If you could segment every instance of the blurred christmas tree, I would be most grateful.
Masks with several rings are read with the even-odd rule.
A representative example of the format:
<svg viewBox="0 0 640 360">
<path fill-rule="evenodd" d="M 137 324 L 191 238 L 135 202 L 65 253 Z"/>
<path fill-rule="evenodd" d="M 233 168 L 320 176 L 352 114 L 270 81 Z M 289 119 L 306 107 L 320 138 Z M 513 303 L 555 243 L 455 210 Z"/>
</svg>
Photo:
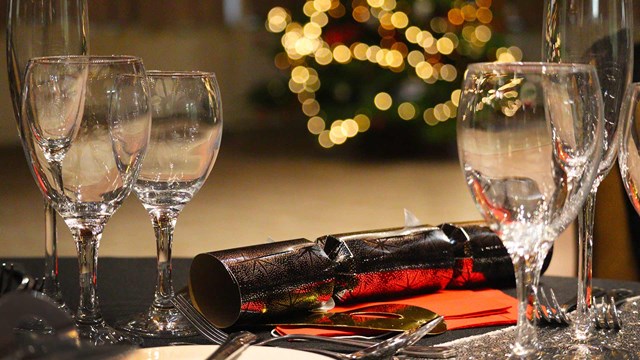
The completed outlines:
<svg viewBox="0 0 640 360">
<path fill-rule="evenodd" d="M 282 34 L 279 51 L 275 56 L 275 65 L 282 71 L 283 79 L 275 79 L 257 100 L 264 104 L 284 104 L 296 98 L 306 119 L 308 131 L 317 137 L 320 147 L 329 148 L 358 140 L 368 151 L 382 153 L 410 152 L 421 146 L 427 152 L 453 143 L 460 82 L 467 63 L 482 61 L 512 61 L 522 59 L 522 53 L 518 47 L 506 47 L 502 38 L 497 34 L 491 0 L 308 0 L 299 8 L 275 7 L 269 12 L 265 27 L 271 32 Z"/>
</svg>

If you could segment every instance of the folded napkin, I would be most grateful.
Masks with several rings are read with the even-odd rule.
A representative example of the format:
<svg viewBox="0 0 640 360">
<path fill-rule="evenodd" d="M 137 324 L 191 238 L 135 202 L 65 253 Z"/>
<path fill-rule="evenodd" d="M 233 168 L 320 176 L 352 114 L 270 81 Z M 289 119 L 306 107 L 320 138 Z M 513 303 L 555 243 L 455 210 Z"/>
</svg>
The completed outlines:
<svg viewBox="0 0 640 360">
<path fill-rule="evenodd" d="M 330 312 L 342 312 L 365 306 L 392 303 L 398 303 L 423 307 L 444 316 L 449 330 L 462 329 L 466 328 L 515 324 L 517 320 L 517 300 L 501 291 L 493 289 L 484 289 L 480 290 L 441 290 L 434 293 L 394 299 L 388 302 L 382 302 L 360 303 L 348 306 L 337 306 Z M 276 331 L 282 335 L 291 334 L 309 334 L 327 336 L 339 336 L 360 334 L 359 329 L 350 329 L 340 330 L 318 327 L 282 325 L 276 327 Z"/>
</svg>

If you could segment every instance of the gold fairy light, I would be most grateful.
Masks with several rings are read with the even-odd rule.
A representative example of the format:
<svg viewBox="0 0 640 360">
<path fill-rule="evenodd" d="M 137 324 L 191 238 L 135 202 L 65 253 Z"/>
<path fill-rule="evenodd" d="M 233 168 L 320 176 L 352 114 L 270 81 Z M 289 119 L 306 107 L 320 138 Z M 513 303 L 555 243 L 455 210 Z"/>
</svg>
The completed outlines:
<svg viewBox="0 0 640 360">
<path fill-rule="evenodd" d="M 382 49 L 376 53 L 376 63 L 383 67 L 387 67 L 388 65 L 386 56 L 389 51 L 386 49 Z"/>
<path fill-rule="evenodd" d="M 358 60 L 363 61 L 367 60 L 367 51 L 369 47 L 366 44 L 362 43 L 356 43 L 354 47 L 353 45 L 352 48 L 353 57 Z"/>
<path fill-rule="evenodd" d="M 284 70 L 290 67 L 289 57 L 288 57 L 286 53 L 280 52 L 274 58 L 274 63 L 277 68 L 281 70 Z"/>
<path fill-rule="evenodd" d="M 434 115 L 437 120 L 441 122 L 445 121 L 449 119 L 451 113 L 449 108 L 443 104 L 437 104 L 434 108 Z"/>
<path fill-rule="evenodd" d="M 416 50 L 412 50 L 407 56 L 407 61 L 411 66 L 415 68 L 419 63 L 425 61 L 425 58 L 423 52 Z"/>
<path fill-rule="evenodd" d="M 315 59 L 318 64 L 323 65 L 327 65 L 331 63 L 333 59 L 333 55 L 332 51 L 328 48 L 323 47 L 318 49 L 315 53 Z"/>
<path fill-rule="evenodd" d="M 454 103 L 450 100 L 449 100 L 444 103 L 445 108 L 446 107 L 447 107 L 449 115 L 449 118 L 454 119 L 457 117 L 457 106 L 453 104 Z"/>
<path fill-rule="evenodd" d="M 464 22 L 464 18 L 459 8 L 453 8 L 451 9 L 450 9 L 447 15 L 447 18 L 451 24 L 456 25 L 462 25 Z"/>
<path fill-rule="evenodd" d="M 300 83 L 296 82 L 292 79 L 290 79 L 288 85 L 291 92 L 296 94 L 301 92 L 304 91 L 304 85 Z"/>
<path fill-rule="evenodd" d="M 455 67 L 450 64 L 446 64 L 441 67 L 439 72 L 442 79 L 449 82 L 454 82 L 457 77 L 457 71 Z"/>
<path fill-rule="evenodd" d="M 314 1 L 307 1 L 303 6 L 303 13 L 308 17 L 310 17 L 317 11 L 315 7 Z"/>
<path fill-rule="evenodd" d="M 435 117 L 433 108 L 427 108 L 423 113 L 423 118 L 426 124 L 432 126 L 433 126 L 439 123 L 439 122 Z"/>
<path fill-rule="evenodd" d="M 509 50 L 508 48 L 503 47 L 496 49 L 496 58 L 498 62 L 513 62 L 517 60 Z"/>
<path fill-rule="evenodd" d="M 457 89 L 453 91 L 451 95 L 451 100 L 454 106 L 458 107 L 461 94 L 461 90 L 459 89 Z"/>
<path fill-rule="evenodd" d="M 509 53 L 511 53 L 515 60 L 516 61 L 520 61 L 523 59 L 523 55 L 522 51 L 519 47 L 515 46 L 512 46 L 507 49 Z"/>
<path fill-rule="evenodd" d="M 318 24 L 311 22 L 306 24 L 305 24 L 303 28 L 303 33 L 305 37 L 312 39 L 316 39 L 320 37 L 322 33 L 322 29 Z"/>
<path fill-rule="evenodd" d="M 388 93 L 384 92 L 379 92 L 374 98 L 374 103 L 376 107 L 380 110 L 384 111 L 389 109 L 392 105 L 393 102 L 391 97 Z"/>
<path fill-rule="evenodd" d="M 363 114 L 359 114 L 355 116 L 353 120 L 357 123 L 359 132 L 363 132 L 367 131 L 370 127 L 370 120 L 368 116 Z"/>
<path fill-rule="evenodd" d="M 408 15 L 403 12 L 395 12 L 391 17 L 391 22 L 393 26 L 400 29 L 405 28 L 408 26 L 409 20 Z"/>
<path fill-rule="evenodd" d="M 328 130 L 323 130 L 318 136 L 318 141 L 320 145 L 324 148 L 330 148 L 334 146 L 335 144 L 331 141 L 330 136 L 329 137 L 330 131 Z"/>
<path fill-rule="evenodd" d="M 351 119 L 347 119 L 343 121 L 341 125 L 342 131 L 345 136 L 349 138 L 356 136 L 359 131 L 358 123 L 355 120 Z"/>
<path fill-rule="evenodd" d="M 332 123 L 329 135 L 330 140 L 335 144 L 341 144 L 345 142 L 347 138 L 347 137 L 343 130 L 342 126 L 343 120 L 337 120 Z"/>
<path fill-rule="evenodd" d="M 388 12 L 385 11 L 384 13 L 380 15 L 379 19 L 380 25 L 383 29 L 392 30 L 395 28 L 392 22 L 392 14 Z"/>
<path fill-rule="evenodd" d="M 382 9 L 389 11 L 391 11 L 395 9 L 397 5 L 396 0 L 384 0 L 382 5 Z"/>
<path fill-rule="evenodd" d="M 431 19 L 430 24 L 431 27 L 435 32 L 440 33 L 444 33 L 446 32 L 448 28 L 447 22 L 444 18 L 438 17 L 434 17 L 436 18 Z"/>
<path fill-rule="evenodd" d="M 291 79 L 295 82 L 301 84 L 305 83 L 309 78 L 310 74 L 310 73 L 307 67 L 303 66 L 298 66 L 291 70 Z"/>
<path fill-rule="evenodd" d="M 475 31 L 476 27 L 472 25 L 467 25 L 465 26 L 464 26 L 461 32 L 462 36 L 466 41 L 471 42 L 477 40 L 475 33 Z"/>
<path fill-rule="evenodd" d="M 402 66 L 403 65 L 403 61 L 404 59 L 401 52 L 397 50 L 391 50 L 385 55 L 386 61 L 390 67 L 397 68 Z"/>
<path fill-rule="evenodd" d="M 476 12 L 477 20 L 482 23 L 485 24 L 490 24 L 493 19 L 493 14 L 491 10 L 489 8 L 485 7 L 479 7 Z"/>
<path fill-rule="evenodd" d="M 310 18 L 310 22 L 314 23 L 321 27 L 327 26 L 329 19 L 325 12 L 315 12 Z"/>
<path fill-rule="evenodd" d="M 331 8 L 328 12 L 330 16 L 337 19 L 343 17 L 346 13 L 346 9 L 341 3 L 335 2 L 336 6 Z"/>
<path fill-rule="evenodd" d="M 492 34 L 490 28 L 485 25 L 481 25 L 477 27 L 476 27 L 474 32 L 475 36 L 479 41 L 487 43 L 491 38 Z"/>
<path fill-rule="evenodd" d="M 317 116 L 312 116 L 307 122 L 307 128 L 309 132 L 315 135 L 319 135 L 325 128 L 325 122 L 321 117 Z"/>
<path fill-rule="evenodd" d="M 441 37 L 443 38 L 438 39 L 436 45 L 437 51 L 445 55 L 448 55 L 452 53 L 454 49 L 454 44 L 452 40 L 446 37 Z"/>
<path fill-rule="evenodd" d="M 467 4 L 460 9 L 461 14 L 465 21 L 470 22 L 475 21 L 477 17 L 476 13 L 476 9 L 474 5 Z"/>
<path fill-rule="evenodd" d="M 315 99 L 315 92 L 303 91 L 297 94 L 298 101 L 302 104 L 308 99 Z"/>
<path fill-rule="evenodd" d="M 267 29 L 272 32 L 277 33 L 284 31 L 287 25 L 291 20 L 289 13 L 285 9 L 281 7 L 275 7 L 270 10 L 267 16 L 267 21 L 266 25 Z"/>
<path fill-rule="evenodd" d="M 418 34 L 420 34 L 421 30 L 421 29 L 416 26 L 409 26 L 405 31 L 405 38 L 411 43 L 418 43 Z"/>
<path fill-rule="evenodd" d="M 418 76 L 422 79 L 426 79 L 430 78 L 434 75 L 434 71 L 433 66 L 429 63 L 425 61 L 422 61 L 415 66 L 415 71 Z"/>
<path fill-rule="evenodd" d="M 305 115 L 312 117 L 318 114 L 320 110 L 320 106 L 318 102 L 314 99 L 308 99 L 304 101 L 302 105 L 302 109 Z"/>
<path fill-rule="evenodd" d="M 367 22 L 370 18 L 371 14 L 368 8 L 364 6 L 358 6 L 353 9 L 352 13 L 352 17 L 358 22 L 363 23 Z"/>
<path fill-rule="evenodd" d="M 380 47 L 373 45 L 375 46 L 370 46 L 367 50 L 366 55 L 368 60 L 373 63 L 376 63 L 377 53 L 381 50 Z"/>
<path fill-rule="evenodd" d="M 351 61 L 351 53 L 350 49 L 346 46 L 341 44 L 341 45 L 336 46 L 333 50 L 333 58 L 338 62 L 343 64 L 347 63 Z"/>
<path fill-rule="evenodd" d="M 331 0 L 313 0 L 313 6 L 315 10 L 321 12 L 325 12 L 331 9 L 332 4 Z"/>
<path fill-rule="evenodd" d="M 416 114 L 416 109 L 414 105 L 409 102 L 403 102 L 405 103 L 401 103 L 398 107 L 398 114 L 401 119 L 406 120 L 410 120 L 414 118 Z"/>
</svg>

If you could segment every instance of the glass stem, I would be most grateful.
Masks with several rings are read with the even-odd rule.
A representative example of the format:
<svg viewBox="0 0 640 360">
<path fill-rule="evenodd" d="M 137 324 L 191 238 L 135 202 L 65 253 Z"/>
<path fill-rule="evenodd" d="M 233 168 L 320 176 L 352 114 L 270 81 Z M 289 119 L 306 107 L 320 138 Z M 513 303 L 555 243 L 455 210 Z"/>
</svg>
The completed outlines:
<svg viewBox="0 0 640 360">
<path fill-rule="evenodd" d="M 50 202 L 46 198 L 44 202 L 45 228 L 45 253 L 44 276 L 43 293 L 47 295 L 55 301 L 62 307 L 65 307 L 60 288 L 58 277 L 58 265 L 57 244 L 56 221 L 56 213 Z"/>
<path fill-rule="evenodd" d="M 104 225 L 101 221 L 91 222 L 85 220 L 83 224 L 77 227 L 71 229 L 76 245 L 78 256 L 79 274 L 80 296 L 78 308 L 76 316 L 76 323 L 84 325 L 101 324 L 103 319 L 99 309 L 99 304 L 97 294 L 97 260 L 99 243 Z"/>
<path fill-rule="evenodd" d="M 178 215 L 180 210 L 163 208 L 165 209 L 154 209 L 149 212 L 156 237 L 157 253 L 157 282 L 152 306 L 156 308 L 165 309 L 174 307 L 170 301 L 174 295 L 174 291 L 172 283 L 172 265 L 171 261 L 172 253 L 172 245 L 173 235 Z"/>
<path fill-rule="evenodd" d="M 591 305 L 592 283 L 593 247 L 593 232 L 595 216 L 596 190 L 594 189 L 589 194 L 578 217 L 579 228 L 578 271 L 577 307 L 574 322 L 574 334 L 576 339 L 581 340 L 589 339 L 593 331 L 593 325 L 590 310 Z"/>
<path fill-rule="evenodd" d="M 536 285 L 538 282 L 538 274 L 537 269 L 538 260 L 536 255 L 527 256 L 513 253 L 512 258 L 516 279 L 516 288 L 518 303 L 518 314 L 516 335 L 516 339 L 511 352 L 517 357 L 521 357 L 529 355 L 536 351 L 537 347 L 537 343 L 533 312 L 533 303 L 536 298 Z"/>
</svg>

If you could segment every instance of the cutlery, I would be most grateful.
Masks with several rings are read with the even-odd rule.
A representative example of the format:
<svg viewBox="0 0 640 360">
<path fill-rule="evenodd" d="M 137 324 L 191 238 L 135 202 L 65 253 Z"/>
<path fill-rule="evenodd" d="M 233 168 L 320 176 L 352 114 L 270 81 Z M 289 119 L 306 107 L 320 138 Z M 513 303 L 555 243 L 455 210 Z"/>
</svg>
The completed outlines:
<svg viewBox="0 0 640 360">
<path fill-rule="evenodd" d="M 327 355 L 339 360 L 347 360 L 358 359 L 362 360 L 385 359 L 390 357 L 395 354 L 401 349 L 416 342 L 428 333 L 433 328 L 443 321 L 443 317 L 439 316 L 426 324 L 418 328 L 406 331 L 379 343 L 364 349 L 359 350 L 355 352 L 346 354 L 329 351 L 321 349 L 304 349 L 307 351 Z"/>
<path fill-rule="evenodd" d="M 176 308 L 193 324 L 200 334 L 215 344 L 221 344 L 226 341 L 229 335 L 220 329 L 216 327 L 203 316 L 191 303 L 184 293 L 178 293 L 171 301 Z M 257 342 L 255 345 L 265 345 L 275 341 L 290 340 L 309 340 L 333 343 L 364 348 L 372 346 L 376 342 L 362 340 L 306 335 L 288 335 L 284 336 L 271 338 Z M 417 346 L 413 345 L 402 349 L 400 353 L 415 357 L 436 358 L 449 358 L 455 355 L 455 349 L 443 346 Z"/>
<path fill-rule="evenodd" d="M 257 338 L 256 334 L 246 331 L 242 331 L 230 334 L 226 341 L 219 346 L 206 360 L 223 360 L 232 358 L 238 355 L 248 348 Z"/>
<path fill-rule="evenodd" d="M 594 321 L 597 328 L 608 330 L 620 330 L 623 324 L 617 309 L 617 304 L 621 304 L 626 300 L 624 299 L 616 301 L 613 297 L 605 296 L 607 297 L 602 297 L 601 301 L 598 305 L 597 299 L 594 298 L 592 301 L 594 308 L 595 317 Z"/>
<path fill-rule="evenodd" d="M 617 308 L 626 299 L 634 295 L 632 290 L 621 288 L 617 289 L 605 290 L 601 288 L 593 287 L 593 305 L 597 308 L 595 321 L 596 327 L 604 329 L 619 329 L 621 325 Z M 553 289 L 549 289 L 549 297 L 544 288 L 540 287 L 538 291 L 538 298 L 535 305 L 535 315 L 539 323 L 555 325 L 568 325 L 573 322 L 567 313 L 571 310 L 575 310 L 576 306 L 576 297 L 561 305 L 558 302 Z M 602 299 L 598 308 L 596 299 Z"/>
</svg>

